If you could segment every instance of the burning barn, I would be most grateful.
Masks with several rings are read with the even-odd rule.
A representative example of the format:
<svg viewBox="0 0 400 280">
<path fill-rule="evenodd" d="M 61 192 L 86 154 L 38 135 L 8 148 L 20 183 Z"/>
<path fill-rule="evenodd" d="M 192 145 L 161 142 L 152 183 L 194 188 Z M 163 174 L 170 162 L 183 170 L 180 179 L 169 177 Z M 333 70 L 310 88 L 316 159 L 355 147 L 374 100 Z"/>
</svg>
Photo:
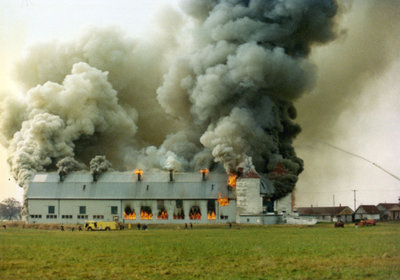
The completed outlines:
<svg viewBox="0 0 400 280">
<path fill-rule="evenodd" d="M 29 215 L 27 220 L 32 223 L 82 223 L 86 220 L 99 220 L 108 221 L 115 220 L 131 223 L 215 223 L 233 222 L 265 224 L 276 223 L 280 222 L 280 216 L 273 213 L 267 213 L 267 207 L 263 207 L 263 201 L 268 201 L 264 198 L 270 195 L 265 187 L 266 182 L 261 183 L 261 177 L 253 171 L 229 177 L 226 173 L 212 172 L 202 169 L 201 173 L 163 172 L 151 172 L 145 173 L 142 169 L 134 172 L 107 172 L 96 177 L 88 172 L 74 172 L 66 176 L 62 176 L 56 172 L 50 173 L 39 173 L 34 176 L 27 193 L 27 199 Z"/>
<path fill-rule="evenodd" d="M 297 114 L 294 102 L 312 90 L 316 77 L 315 68 L 308 58 L 313 46 L 327 43 L 336 37 L 335 17 L 338 7 L 335 0 L 313 1 L 212 0 L 208 1 L 186 0 L 181 5 L 183 14 L 172 29 L 169 22 L 159 25 L 167 28 L 143 40 L 133 40 L 120 31 L 112 28 L 94 28 L 73 41 L 44 44 L 31 49 L 18 65 L 21 93 L 0 101 L 0 141 L 8 150 L 8 161 L 12 175 L 25 192 L 23 215 L 31 222 L 79 222 L 86 219 L 164 222 L 213 221 L 266 223 L 266 213 L 280 212 L 275 203 L 292 192 L 304 165 L 296 153 L 292 143 L 302 129 L 295 121 Z M 228 174 L 239 174 L 235 188 L 227 187 Z M 115 172 L 110 170 L 111 162 L 116 171 L 139 166 L 145 172 Z M 211 172 L 198 173 L 199 168 L 208 168 Z M 245 166 L 252 171 L 242 173 L 239 169 Z M 159 170 L 153 174 L 147 170 Z"/>
</svg>

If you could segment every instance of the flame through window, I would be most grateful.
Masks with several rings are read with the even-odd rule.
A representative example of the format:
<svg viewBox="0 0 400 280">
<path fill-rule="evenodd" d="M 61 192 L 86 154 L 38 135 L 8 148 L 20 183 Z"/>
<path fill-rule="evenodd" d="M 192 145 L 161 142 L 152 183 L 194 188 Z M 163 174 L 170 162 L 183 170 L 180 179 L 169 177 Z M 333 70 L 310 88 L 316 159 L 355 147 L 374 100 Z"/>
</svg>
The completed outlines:
<svg viewBox="0 0 400 280">
<path fill-rule="evenodd" d="M 200 220 L 201 218 L 201 211 L 199 207 L 197 206 L 192 206 L 189 213 L 189 216 L 191 220 Z"/>
<path fill-rule="evenodd" d="M 134 209 L 130 209 L 132 208 L 130 206 L 126 206 L 124 210 L 124 219 L 131 220 L 136 220 L 136 214 Z"/>
</svg>

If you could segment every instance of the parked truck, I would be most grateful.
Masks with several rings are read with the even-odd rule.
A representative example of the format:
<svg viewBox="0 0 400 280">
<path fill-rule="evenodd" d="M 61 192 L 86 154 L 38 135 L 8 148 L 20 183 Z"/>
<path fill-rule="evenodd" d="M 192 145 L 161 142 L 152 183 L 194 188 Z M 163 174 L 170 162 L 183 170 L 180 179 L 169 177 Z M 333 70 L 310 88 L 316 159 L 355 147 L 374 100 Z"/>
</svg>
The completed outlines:
<svg viewBox="0 0 400 280">
<path fill-rule="evenodd" d="M 361 220 L 359 223 L 360 226 L 374 226 L 376 225 L 376 221 L 373 219 L 364 219 L 366 220 Z"/>
<path fill-rule="evenodd" d="M 123 229 L 123 225 L 116 222 L 95 221 L 86 221 L 85 224 L 85 230 L 89 231 L 98 230 L 96 231 L 106 230 L 104 231 L 113 230 L 119 230 Z"/>
</svg>

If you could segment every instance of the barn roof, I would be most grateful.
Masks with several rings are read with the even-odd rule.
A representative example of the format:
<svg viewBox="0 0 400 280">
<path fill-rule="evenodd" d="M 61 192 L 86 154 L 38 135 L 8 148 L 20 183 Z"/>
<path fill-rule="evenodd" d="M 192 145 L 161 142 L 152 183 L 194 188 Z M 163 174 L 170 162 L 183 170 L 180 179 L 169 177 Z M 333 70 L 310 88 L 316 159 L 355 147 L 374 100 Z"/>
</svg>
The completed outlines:
<svg viewBox="0 0 400 280">
<path fill-rule="evenodd" d="M 219 194 L 223 197 L 235 198 L 234 193 L 231 188 L 227 186 L 227 175 L 223 173 L 208 173 L 207 180 L 203 181 L 200 172 L 192 173 L 184 173 L 174 172 L 174 180 L 170 182 L 169 172 L 145 172 L 141 181 L 138 181 L 137 176 L 131 172 L 107 172 L 99 176 L 96 182 L 93 182 L 93 176 L 88 172 L 79 171 L 71 173 L 66 176 L 63 182 L 60 182 L 58 173 L 54 172 L 50 173 L 40 173 L 35 175 L 30 183 L 27 195 L 27 199 L 214 199 L 218 198 Z"/>
<path fill-rule="evenodd" d="M 361 205 L 357 208 L 356 213 L 375 214 L 380 214 L 380 212 L 376 205 Z"/>
<path fill-rule="evenodd" d="M 346 206 L 341 206 L 337 207 L 303 207 L 297 208 L 299 215 L 312 215 L 319 216 L 324 215 L 328 216 L 333 215 L 350 215 L 354 212 L 353 211 L 350 207 Z"/>
<path fill-rule="evenodd" d="M 387 210 L 390 212 L 399 211 L 400 211 L 400 205 L 399 204 L 395 204 L 394 206 Z"/>
<path fill-rule="evenodd" d="M 386 209 L 387 210 L 391 209 L 392 207 L 399 206 L 399 204 L 397 203 L 381 203 L 377 205 L 379 207 L 380 206 Z"/>
</svg>

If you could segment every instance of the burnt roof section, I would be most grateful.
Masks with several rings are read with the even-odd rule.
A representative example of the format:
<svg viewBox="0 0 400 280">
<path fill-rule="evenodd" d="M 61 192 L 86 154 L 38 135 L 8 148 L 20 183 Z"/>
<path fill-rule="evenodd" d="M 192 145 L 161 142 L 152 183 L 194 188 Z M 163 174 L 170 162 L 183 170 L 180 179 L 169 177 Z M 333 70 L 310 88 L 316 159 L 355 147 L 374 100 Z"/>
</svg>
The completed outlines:
<svg viewBox="0 0 400 280">
<path fill-rule="evenodd" d="M 356 211 L 356 213 L 374 214 L 380 214 L 380 212 L 376 205 L 360 205 Z"/>
<path fill-rule="evenodd" d="M 248 171 L 243 173 L 240 177 L 243 178 L 254 178 L 258 179 L 262 177 L 255 171 L 256 170 L 251 169 L 249 170 Z"/>
<path fill-rule="evenodd" d="M 272 197 L 275 193 L 275 188 L 272 183 L 267 177 L 263 176 L 260 181 L 260 193 L 267 196 L 268 197 Z"/>
<path fill-rule="evenodd" d="M 299 215 L 314 215 L 318 216 L 325 215 L 350 215 L 354 212 L 353 211 L 350 207 L 346 206 L 341 206 L 337 207 L 303 207 L 297 208 Z"/>
</svg>

